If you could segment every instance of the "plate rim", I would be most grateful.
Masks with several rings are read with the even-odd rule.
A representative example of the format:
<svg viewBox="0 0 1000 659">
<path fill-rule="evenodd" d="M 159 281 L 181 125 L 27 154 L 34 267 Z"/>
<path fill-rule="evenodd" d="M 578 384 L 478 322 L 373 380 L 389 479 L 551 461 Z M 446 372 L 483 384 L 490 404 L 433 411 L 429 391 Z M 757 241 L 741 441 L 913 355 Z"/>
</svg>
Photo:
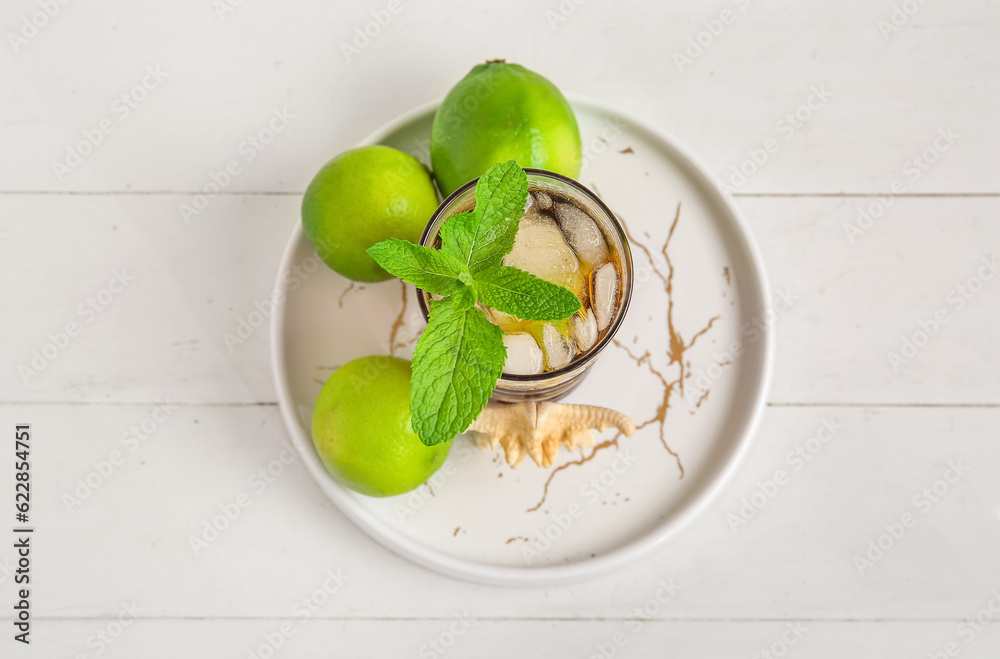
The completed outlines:
<svg viewBox="0 0 1000 659">
<path fill-rule="evenodd" d="M 773 324 L 766 324 L 762 332 L 763 358 L 749 420 L 744 426 L 734 448 L 725 459 L 717 476 L 678 510 L 641 536 L 610 552 L 564 565 L 532 567 L 490 565 L 444 554 L 405 536 L 368 513 L 352 496 L 327 473 L 315 451 L 311 439 L 298 422 L 291 393 L 284 350 L 287 289 L 286 277 L 294 251 L 302 237 L 302 221 L 296 221 L 282 256 L 275 281 L 274 296 L 282 302 L 270 322 L 271 368 L 283 422 L 295 448 L 310 474 L 324 493 L 351 522 L 377 543 L 414 563 L 443 575 L 485 585 L 502 586 L 543 586 L 570 583 L 606 574 L 647 557 L 683 530 L 715 501 L 731 480 L 747 454 L 761 423 L 773 374 L 775 339 Z M 753 234 L 740 209 L 722 189 L 701 160 L 667 132 L 611 103 L 581 94 L 567 93 L 571 105 L 585 105 L 601 114 L 618 117 L 654 136 L 684 160 L 701 185 L 703 193 L 726 208 L 739 231 L 753 271 L 755 288 L 765 310 L 772 306 L 769 282 L 763 260 Z M 430 101 L 403 113 L 371 133 L 357 145 L 364 146 L 379 143 L 390 134 L 437 108 L 441 101 Z"/>
</svg>

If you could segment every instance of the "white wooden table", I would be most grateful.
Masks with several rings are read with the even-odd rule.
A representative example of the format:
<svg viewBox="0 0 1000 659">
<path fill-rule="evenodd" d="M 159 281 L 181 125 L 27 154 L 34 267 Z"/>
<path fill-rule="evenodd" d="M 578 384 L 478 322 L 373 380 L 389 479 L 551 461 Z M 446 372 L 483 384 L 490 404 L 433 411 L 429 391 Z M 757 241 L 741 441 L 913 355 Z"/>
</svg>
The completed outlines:
<svg viewBox="0 0 1000 659">
<path fill-rule="evenodd" d="M 986 264 L 1000 254 L 1000 2 L 982 0 L 635 2 L 524 0 L 503 3 L 181 0 L 165 3 L 8 0 L 0 11 L 5 35 L 0 103 L 0 270 L 3 274 L 0 391 L 2 526 L 3 657 L 535 656 L 620 657 L 998 657 L 1000 571 L 1000 279 Z M 761 246 L 772 283 L 796 299 L 779 320 L 775 378 L 762 430 L 736 479 L 706 515 L 654 556 L 619 573 L 573 586 L 528 590 L 478 587 L 427 572 L 381 548 L 344 518 L 287 452 L 270 373 L 266 325 L 230 351 L 223 339 L 267 297 L 305 185 L 323 162 L 411 107 L 439 98 L 474 64 L 496 56 L 525 64 L 570 90 L 613 101 L 670 132 L 702 157 L 737 197 Z M 33 425 L 33 646 L 13 642 L 12 428 Z M 195 553 L 189 539 L 242 494 L 249 503 L 216 541 Z M 214 178 L 223 192 L 185 220 L 183 209 Z M 276 459 L 282 475 L 267 481 L 255 474 Z M 810 442 L 824 423 L 837 429 L 828 443 Z M 233 159 L 240 171 L 228 181 L 216 174 Z M 268 144 L 245 141 L 269 127 L 275 131 Z"/>
</svg>

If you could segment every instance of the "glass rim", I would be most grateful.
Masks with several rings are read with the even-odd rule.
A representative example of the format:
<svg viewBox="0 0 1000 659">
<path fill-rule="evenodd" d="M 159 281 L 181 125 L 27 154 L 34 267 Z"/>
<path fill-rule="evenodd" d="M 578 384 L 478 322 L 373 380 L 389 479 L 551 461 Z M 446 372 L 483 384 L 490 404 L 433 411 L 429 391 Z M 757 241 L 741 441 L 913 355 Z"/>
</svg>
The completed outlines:
<svg viewBox="0 0 1000 659">
<path fill-rule="evenodd" d="M 498 383 L 505 381 L 523 383 L 537 383 L 568 374 L 588 366 L 607 346 L 613 339 L 623 321 L 628 310 L 632 291 L 632 258 L 628 238 L 620 221 L 615 214 L 598 195 L 576 180 L 552 171 L 534 168 L 524 168 L 525 174 L 553 179 L 567 185 L 594 203 L 608 218 L 622 245 L 623 281 L 625 277 L 625 265 L 627 265 L 628 285 L 623 287 L 621 304 L 614 320 L 603 337 L 593 348 L 577 359 L 558 369 L 541 373 L 525 375 L 501 373 Z M 478 183 L 479 176 L 462 185 L 441 202 L 428 222 L 420 238 L 420 245 L 425 246 L 432 228 L 447 207 L 456 199 Z M 422 288 L 415 287 L 417 294 L 417 301 L 426 322 L 430 316 Z"/>
</svg>

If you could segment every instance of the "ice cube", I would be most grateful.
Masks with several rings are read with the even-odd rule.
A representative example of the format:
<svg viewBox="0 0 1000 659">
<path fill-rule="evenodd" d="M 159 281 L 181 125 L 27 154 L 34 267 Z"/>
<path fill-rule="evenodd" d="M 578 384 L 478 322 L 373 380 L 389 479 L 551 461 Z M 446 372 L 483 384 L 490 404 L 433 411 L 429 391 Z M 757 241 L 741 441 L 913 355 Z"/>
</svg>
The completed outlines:
<svg viewBox="0 0 1000 659">
<path fill-rule="evenodd" d="M 551 210 L 553 203 L 551 197 L 545 193 L 540 191 L 535 191 L 530 194 L 534 199 L 540 210 Z"/>
<path fill-rule="evenodd" d="M 558 369 L 570 363 L 575 351 L 571 341 L 551 324 L 547 323 L 543 325 L 543 349 L 549 370 L 553 370 Z"/>
<path fill-rule="evenodd" d="M 498 310 L 486 306 L 477 301 L 476 306 L 482 310 L 490 321 L 493 324 L 505 329 L 509 326 L 519 322 L 518 318 L 514 316 Z"/>
<path fill-rule="evenodd" d="M 503 342 L 507 350 L 507 355 L 503 372 L 508 374 L 523 375 L 540 374 L 543 369 L 543 353 L 537 342 L 530 334 L 524 333 L 505 334 Z"/>
<path fill-rule="evenodd" d="M 570 203 L 560 203 L 555 205 L 555 213 L 567 241 L 574 250 L 581 261 L 595 268 L 608 261 L 608 249 L 604 236 L 595 221 L 584 211 Z"/>
<path fill-rule="evenodd" d="M 594 312 L 581 311 L 573 316 L 570 323 L 571 333 L 578 349 L 582 352 L 588 351 L 595 343 L 597 339 L 598 331 L 597 321 Z"/>
<path fill-rule="evenodd" d="M 614 317 L 618 302 L 618 274 L 614 264 L 609 262 L 597 269 L 594 273 L 592 304 L 596 317 L 599 330 L 602 331 L 606 329 Z"/>
<path fill-rule="evenodd" d="M 578 295 L 582 295 L 585 282 L 578 258 L 566 241 L 556 222 L 551 218 L 536 212 L 527 213 L 521 220 L 512 250 L 503 260 L 503 264 L 524 270 L 554 284 L 567 287 Z"/>
</svg>

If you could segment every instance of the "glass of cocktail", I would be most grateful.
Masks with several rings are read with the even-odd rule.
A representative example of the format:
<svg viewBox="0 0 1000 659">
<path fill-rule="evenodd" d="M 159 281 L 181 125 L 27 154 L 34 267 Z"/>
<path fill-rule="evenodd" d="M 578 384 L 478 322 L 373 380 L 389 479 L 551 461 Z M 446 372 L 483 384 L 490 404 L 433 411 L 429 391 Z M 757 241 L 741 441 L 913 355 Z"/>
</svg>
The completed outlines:
<svg viewBox="0 0 1000 659">
<path fill-rule="evenodd" d="M 493 392 L 493 399 L 506 402 L 550 400 L 560 398 L 580 383 L 599 354 L 612 340 L 627 311 L 633 282 L 632 261 L 627 238 L 619 221 L 601 199 L 581 184 L 560 174 L 538 169 L 525 169 L 529 183 L 529 199 L 519 225 L 513 249 L 503 260 L 504 265 L 514 266 L 574 292 L 581 301 L 582 309 L 568 320 L 557 322 L 523 320 L 493 309 L 482 307 L 488 318 L 503 330 L 507 357 L 502 375 Z M 421 239 L 421 245 L 436 248 L 440 246 L 439 232 L 444 223 L 455 214 L 474 209 L 476 179 L 460 187 L 441 204 L 430 220 Z M 430 295 L 418 289 L 418 301 L 426 320 Z"/>
</svg>

